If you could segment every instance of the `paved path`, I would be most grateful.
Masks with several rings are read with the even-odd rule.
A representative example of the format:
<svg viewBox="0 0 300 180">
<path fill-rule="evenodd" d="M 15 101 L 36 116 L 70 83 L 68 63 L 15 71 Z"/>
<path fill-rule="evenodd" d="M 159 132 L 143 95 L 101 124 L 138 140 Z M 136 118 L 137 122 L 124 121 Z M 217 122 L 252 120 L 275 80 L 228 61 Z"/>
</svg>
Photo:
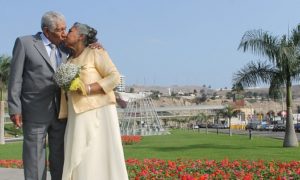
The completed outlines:
<svg viewBox="0 0 300 180">
<path fill-rule="evenodd" d="M 24 180 L 23 171 L 23 169 L 7 168 L 0 168 L 0 180 Z M 51 180 L 49 172 L 47 174 L 47 180 Z"/>
</svg>

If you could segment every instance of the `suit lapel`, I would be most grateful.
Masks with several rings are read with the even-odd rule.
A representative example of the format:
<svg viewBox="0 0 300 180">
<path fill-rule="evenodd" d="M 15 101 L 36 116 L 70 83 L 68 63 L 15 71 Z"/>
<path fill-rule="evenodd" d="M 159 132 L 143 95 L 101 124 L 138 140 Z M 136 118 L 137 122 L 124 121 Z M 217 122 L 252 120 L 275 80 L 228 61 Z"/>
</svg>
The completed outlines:
<svg viewBox="0 0 300 180">
<path fill-rule="evenodd" d="M 52 69 L 53 69 L 52 64 L 51 66 L 50 58 L 47 52 L 42 40 L 40 36 L 40 33 L 37 33 L 34 37 L 33 42 L 34 40 L 34 46 L 46 62 L 46 64 L 47 62 Z"/>
<path fill-rule="evenodd" d="M 67 61 L 67 59 L 69 55 L 69 50 L 65 47 L 63 43 L 59 45 L 59 49 L 61 53 L 61 57 L 62 63 L 66 63 Z"/>
<path fill-rule="evenodd" d="M 62 54 L 61 59 L 62 59 L 62 63 L 66 63 L 67 61 L 68 55 L 65 53 L 60 53 Z"/>
</svg>

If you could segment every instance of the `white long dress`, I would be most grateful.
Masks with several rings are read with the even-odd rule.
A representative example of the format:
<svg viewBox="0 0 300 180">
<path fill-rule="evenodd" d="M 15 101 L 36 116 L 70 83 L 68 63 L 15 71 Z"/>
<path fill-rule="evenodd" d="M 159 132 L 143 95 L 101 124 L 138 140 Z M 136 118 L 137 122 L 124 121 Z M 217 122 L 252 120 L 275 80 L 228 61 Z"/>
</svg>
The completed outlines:
<svg viewBox="0 0 300 180">
<path fill-rule="evenodd" d="M 109 105 L 82 113 L 76 115 L 75 113 L 69 97 L 68 112 L 68 120 L 65 135 L 65 159 L 62 180 L 127 180 L 128 178 L 124 157 L 120 133 L 117 113 L 115 105 Z"/>
</svg>

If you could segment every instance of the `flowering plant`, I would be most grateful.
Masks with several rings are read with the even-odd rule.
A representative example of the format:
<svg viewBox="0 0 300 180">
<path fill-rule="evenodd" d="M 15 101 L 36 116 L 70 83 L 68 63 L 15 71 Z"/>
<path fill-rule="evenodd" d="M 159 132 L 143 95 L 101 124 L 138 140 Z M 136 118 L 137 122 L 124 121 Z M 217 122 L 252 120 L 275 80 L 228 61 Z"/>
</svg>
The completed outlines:
<svg viewBox="0 0 300 180">
<path fill-rule="evenodd" d="M 232 160 L 224 159 L 219 161 L 213 160 L 198 159 L 198 160 L 179 159 L 173 160 L 167 160 L 152 158 L 154 159 L 136 159 L 130 158 L 126 160 L 126 164 L 129 178 L 131 180 L 165 179 L 168 180 L 174 179 L 189 180 L 229 180 L 233 179 L 242 180 L 266 179 L 275 180 L 295 180 L 300 178 L 300 161 L 291 161 L 287 162 L 281 161 L 269 161 L 259 160 L 255 161 L 249 160 Z M 0 167 L 11 168 L 23 168 L 23 160 L 0 160 Z M 48 161 L 47 166 L 49 167 Z"/>
<path fill-rule="evenodd" d="M 153 158 L 154 159 L 127 159 L 126 162 L 128 174 L 130 180 L 141 180 L 164 179 L 169 180 L 173 179 L 188 180 L 230 180 L 234 179 L 241 180 L 260 180 L 264 179 L 277 180 L 292 180 L 299 179 L 300 175 L 300 161 L 296 161 L 296 160 L 288 162 L 276 161 L 269 161 L 259 160 L 255 161 L 249 160 L 232 160 L 224 159 L 220 161 L 212 160 L 200 160 L 202 159 L 194 160 L 183 159 L 171 160 L 165 160 Z"/>
<path fill-rule="evenodd" d="M 137 143 L 141 141 L 142 137 L 138 135 L 123 135 L 121 136 L 122 144 L 127 145 L 129 145 Z"/>
<path fill-rule="evenodd" d="M 62 88 L 63 88 L 64 91 L 75 91 L 78 89 L 80 89 L 82 91 L 83 95 L 86 95 L 85 86 L 83 82 L 80 79 L 79 75 L 82 68 L 82 67 L 75 64 L 69 63 L 62 63 L 54 75 L 54 79 L 58 86 Z"/>
</svg>

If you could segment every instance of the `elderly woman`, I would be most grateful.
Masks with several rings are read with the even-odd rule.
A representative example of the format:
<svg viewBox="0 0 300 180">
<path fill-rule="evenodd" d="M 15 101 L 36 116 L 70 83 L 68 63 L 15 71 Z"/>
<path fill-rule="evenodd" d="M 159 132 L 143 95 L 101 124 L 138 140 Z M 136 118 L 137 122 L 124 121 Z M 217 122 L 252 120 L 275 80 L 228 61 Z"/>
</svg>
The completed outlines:
<svg viewBox="0 0 300 180">
<path fill-rule="evenodd" d="M 69 31 L 65 42 L 66 46 L 72 50 L 72 56 L 69 58 L 68 63 L 73 63 L 83 67 L 80 73 L 80 78 L 85 85 L 85 93 L 79 90 L 68 92 L 68 118 L 65 136 L 65 161 L 63 171 L 63 180 L 97 180 L 101 179 L 110 180 L 119 180 L 128 179 L 122 146 L 117 113 L 115 104 L 116 102 L 113 90 L 118 84 L 120 79 L 118 71 L 107 53 L 104 49 L 94 49 L 88 48 L 88 44 L 92 43 L 97 41 L 96 37 L 97 31 L 87 25 L 79 23 L 75 23 Z"/>
</svg>

